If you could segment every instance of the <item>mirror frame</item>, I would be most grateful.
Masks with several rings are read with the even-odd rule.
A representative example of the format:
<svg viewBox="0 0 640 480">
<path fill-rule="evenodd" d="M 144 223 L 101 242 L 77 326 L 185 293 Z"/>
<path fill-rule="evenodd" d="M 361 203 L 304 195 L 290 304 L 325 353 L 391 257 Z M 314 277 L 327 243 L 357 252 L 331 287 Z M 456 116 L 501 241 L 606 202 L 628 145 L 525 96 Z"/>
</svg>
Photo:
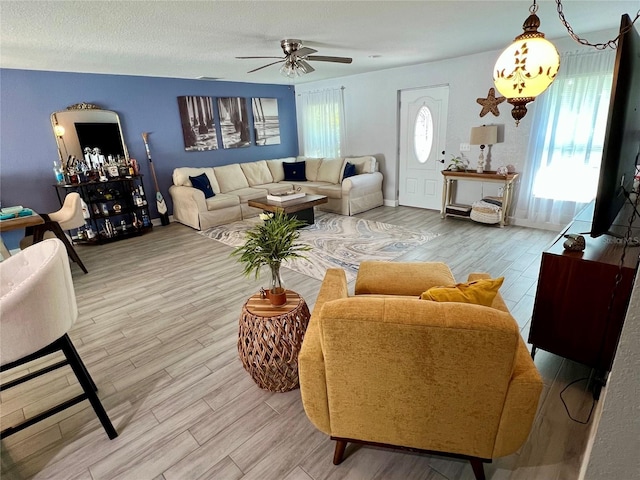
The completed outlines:
<svg viewBox="0 0 640 480">
<path fill-rule="evenodd" d="M 65 166 L 69 155 L 73 155 L 80 159 L 84 158 L 84 154 L 81 149 L 75 127 L 75 122 L 79 120 L 94 123 L 112 123 L 107 121 L 107 116 L 113 116 L 118 126 L 122 148 L 126 161 L 130 160 L 129 154 L 126 145 L 118 112 L 102 109 L 99 105 L 82 102 L 68 106 L 65 110 L 55 112 L 51 114 L 51 124 L 58 151 L 60 163 Z M 63 133 L 59 132 L 60 126 L 64 129 Z M 63 119 L 60 117 L 67 117 Z"/>
</svg>

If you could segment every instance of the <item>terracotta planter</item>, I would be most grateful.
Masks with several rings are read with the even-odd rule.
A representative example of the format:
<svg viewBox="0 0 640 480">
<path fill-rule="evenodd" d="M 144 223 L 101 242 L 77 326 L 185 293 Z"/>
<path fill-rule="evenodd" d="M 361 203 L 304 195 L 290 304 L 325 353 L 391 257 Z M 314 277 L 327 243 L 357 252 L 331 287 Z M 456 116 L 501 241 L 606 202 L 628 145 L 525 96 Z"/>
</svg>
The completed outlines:
<svg viewBox="0 0 640 480">
<path fill-rule="evenodd" d="M 273 306 L 280 306 L 285 305 L 287 300 L 286 297 L 286 290 L 281 287 L 273 291 L 269 289 L 267 292 L 267 297 Z"/>
</svg>

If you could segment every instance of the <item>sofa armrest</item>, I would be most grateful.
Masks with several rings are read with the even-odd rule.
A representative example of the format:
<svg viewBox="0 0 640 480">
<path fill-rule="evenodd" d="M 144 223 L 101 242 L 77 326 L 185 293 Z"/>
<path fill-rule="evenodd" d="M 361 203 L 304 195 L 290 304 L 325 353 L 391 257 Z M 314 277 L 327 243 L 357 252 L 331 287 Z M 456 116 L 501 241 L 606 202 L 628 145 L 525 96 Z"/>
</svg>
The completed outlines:
<svg viewBox="0 0 640 480">
<path fill-rule="evenodd" d="M 348 195 L 352 189 L 362 190 L 366 193 L 367 192 L 381 191 L 382 187 L 383 175 L 379 172 L 374 172 L 372 173 L 365 173 L 356 175 L 342 180 L 342 187 L 343 195 Z"/>
<path fill-rule="evenodd" d="M 515 452 L 527 439 L 536 414 L 540 396 L 543 388 L 543 381 L 522 339 L 520 338 L 518 349 L 514 363 L 514 368 L 504 405 L 503 410 L 494 448 L 493 457 L 505 456 Z"/>
<path fill-rule="evenodd" d="M 343 269 L 328 269 L 316 301 L 311 318 L 306 331 L 298 360 L 298 371 L 303 405 L 308 417 L 317 428 L 326 434 L 330 434 L 330 423 L 324 359 L 321 342 L 321 335 L 319 323 L 320 311 L 325 303 L 332 300 L 348 297 L 346 276 Z"/>
<path fill-rule="evenodd" d="M 187 204 L 196 208 L 198 212 L 206 212 L 207 208 L 204 193 L 200 190 L 193 187 L 172 185 L 169 189 L 169 192 L 172 198 L 174 204 Z"/>
<path fill-rule="evenodd" d="M 502 311 L 509 313 L 509 310 L 499 291 L 491 306 Z M 469 273 L 467 282 L 476 281 L 474 280 L 493 278 L 489 274 L 485 273 Z"/>
</svg>

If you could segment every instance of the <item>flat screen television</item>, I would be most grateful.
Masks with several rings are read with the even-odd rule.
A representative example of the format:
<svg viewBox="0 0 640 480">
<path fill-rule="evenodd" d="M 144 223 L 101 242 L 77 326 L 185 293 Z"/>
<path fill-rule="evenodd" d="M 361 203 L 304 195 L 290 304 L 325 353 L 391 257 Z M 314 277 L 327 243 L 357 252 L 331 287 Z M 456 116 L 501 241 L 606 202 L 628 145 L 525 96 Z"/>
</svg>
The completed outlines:
<svg viewBox="0 0 640 480">
<path fill-rule="evenodd" d="M 640 37 L 629 16 L 624 14 L 621 20 L 620 30 L 629 29 L 619 38 L 614 67 L 612 88 L 597 191 L 590 235 L 594 237 L 609 233 L 613 223 L 626 201 L 625 192 L 631 192 L 640 153 Z"/>
<path fill-rule="evenodd" d="M 124 156 L 124 152 L 122 144 L 119 126 L 117 123 L 81 123 L 74 123 L 80 146 L 83 152 L 86 147 L 95 148 L 99 148 L 102 154 L 106 156 L 111 155 L 115 157 L 118 155 Z"/>
</svg>

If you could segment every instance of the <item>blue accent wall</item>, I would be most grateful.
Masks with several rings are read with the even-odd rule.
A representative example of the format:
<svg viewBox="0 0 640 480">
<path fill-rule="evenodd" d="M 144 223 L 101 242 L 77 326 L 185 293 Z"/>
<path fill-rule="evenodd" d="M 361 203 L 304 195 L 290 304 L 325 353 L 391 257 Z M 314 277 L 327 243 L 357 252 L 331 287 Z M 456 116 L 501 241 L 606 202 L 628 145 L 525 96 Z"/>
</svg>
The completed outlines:
<svg viewBox="0 0 640 480">
<path fill-rule="evenodd" d="M 153 186 L 141 133 L 149 131 L 149 144 L 160 188 L 172 214 L 172 205 L 168 190 L 172 182 L 173 168 L 183 166 L 202 167 L 298 155 L 298 148 L 294 86 L 131 76 L 0 69 L 0 199 L 3 206 L 24 205 L 45 213 L 57 210 L 60 206 L 54 188 L 53 162 L 59 157 L 50 121 L 51 112 L 64 110 L 68 106 L 80 102 L 93 103 L 119 114 L 125 141 L 131 157 L 138 160 L 143 174 L 152 217 L 158 217 L 153 200 Z M 205 152 L 185 152 L 176 97 L 185 95 L 220 97 L 266 97 L 278 99 L 281 140 L 279 145 L 254 146 L 232 149 L 222 149 L 218 122 L 219 149 Z M 2 234 L 8 249 L 16 248 L 23 232 L 10 232 Z M 252 126 L 250 103 L 248 99 L 248 114 Z"/>
</svg>

